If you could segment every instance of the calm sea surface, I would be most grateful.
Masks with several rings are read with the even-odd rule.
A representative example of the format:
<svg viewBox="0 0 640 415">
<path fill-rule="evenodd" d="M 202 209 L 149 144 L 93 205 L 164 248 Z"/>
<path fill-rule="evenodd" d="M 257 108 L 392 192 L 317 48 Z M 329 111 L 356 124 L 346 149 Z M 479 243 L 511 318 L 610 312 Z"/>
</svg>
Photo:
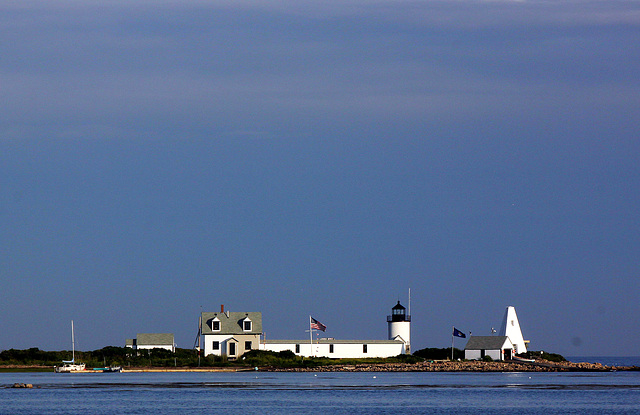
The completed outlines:
<svg viewBox="0 0 640 415">
<path fill-rule="evenodd" d="M 246 414 L 414 414 L 451 413 L 462 414 L 640 414 L 640 372 L 567 373 L 301 373 L 241 372 L 237 373 L 141 373 L 67 374 L 41 373 L 0 373 L 0 414 L 212 414 L 223 413 Z M 17 383 L 33 383 L 35 389 L 13 389 L 8 386 Z"/>
</svg>

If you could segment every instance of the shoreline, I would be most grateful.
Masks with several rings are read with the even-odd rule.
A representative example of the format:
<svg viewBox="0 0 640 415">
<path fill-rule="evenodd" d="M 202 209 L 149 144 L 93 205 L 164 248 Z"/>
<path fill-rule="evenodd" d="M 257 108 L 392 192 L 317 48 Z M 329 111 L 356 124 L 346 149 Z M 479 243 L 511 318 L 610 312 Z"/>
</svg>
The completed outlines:
<svg viewBox="0 0 640 415">
<path fill-rule="evenodd" d="M 286 368 L 276 367 L 260 367 L 256 368 L 246 367 L 136 367 L 122 368 L 122 373 L 230 373 L 254 371 L 269 372 L 595 372 L 618 371 L 640 371 L 640 366 L 609 366 L 598 363 L 576 362 L 553 362 L 541 360 L 531 362 L 522 362 L 510 361 L 506 362 L 462 361 L 429 361 L 414 363 L 343 364 L 320 366 L 311 368 L 299 367 Z M 53 367 L 45 366 L 29 366 L 9 365 L 0 367 L 0 373 L 19 372 L 44 372 L 53 371 Z M 98 371 L 87 370 L 73 373 L 103 373 Z"/>
</svg>

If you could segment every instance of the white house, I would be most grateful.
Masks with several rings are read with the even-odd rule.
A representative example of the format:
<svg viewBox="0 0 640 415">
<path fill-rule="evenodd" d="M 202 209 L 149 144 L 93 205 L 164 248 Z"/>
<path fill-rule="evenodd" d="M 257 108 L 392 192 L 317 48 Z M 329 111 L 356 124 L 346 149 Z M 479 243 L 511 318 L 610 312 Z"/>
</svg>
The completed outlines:
<svg viewBox="0 0 640 415">
<path fill-rule="evenodd" d="M 508 336 L 471 336 L 465 347 L 465 359 L 472 360 L 482 359 L 486 356 L 490 357 L 494 360 L 499 360 L 499 361 L 512 359 L 514 355 L 514 346 Z"/>
<path fill-rule="evenodd" d="M 170 333 L 138 333 L 135 339 L 126 339 L 125 343 L 125 347 L 130 347 L 136 350 L 160 348 L 175 352 L 174 334 Z"/>
<path fill-rule="evenodd" d="M 203 337 L 204 348 L 204 356 L 212 355 L 217 356 L 225 356 L 231 359 L 236 359 L 249 350 L 259 349 L 260 339 L 262 331 L 262 316 L 260 312 L 236 312 L 224 311 L 223 305 L 220 312 L 203 312 L 201 315 L 201 333 Z"/>
</svg>

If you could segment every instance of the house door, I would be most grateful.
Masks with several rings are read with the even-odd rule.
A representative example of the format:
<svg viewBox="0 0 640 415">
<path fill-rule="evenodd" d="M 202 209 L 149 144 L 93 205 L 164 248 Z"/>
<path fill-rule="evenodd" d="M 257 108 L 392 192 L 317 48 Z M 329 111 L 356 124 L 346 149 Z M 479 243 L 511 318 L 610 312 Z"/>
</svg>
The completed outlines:
<svg viewBox="0 0 640 415">
<path fill-rule="evenodd" d="M 480 353 L 480 357 L 481 359 L 485 357 L 485 350 L 483 349 L 481 349 Z"/>
<path fill-rule="evenodd" d="M 230 344 L 229 342 L 229 355 L 231 356 L 235 356 L 236 354 L 236 343 L 231 342 Z"/>
<path fill-rule="evenodd" d="M 511 360 L 512 358 L 512 349 L 504 349 L 504 352 L 503 350 L 505 360 Z"/>
</svg>

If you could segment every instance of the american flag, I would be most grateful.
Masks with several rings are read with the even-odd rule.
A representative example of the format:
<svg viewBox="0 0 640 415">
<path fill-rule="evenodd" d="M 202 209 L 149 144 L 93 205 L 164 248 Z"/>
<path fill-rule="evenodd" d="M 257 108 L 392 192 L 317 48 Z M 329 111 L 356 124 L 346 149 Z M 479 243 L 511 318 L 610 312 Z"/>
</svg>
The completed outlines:
<svg viewBox="0 0 640 415">
<path fill-rule="evenodd" d="M 312 317 L 311 318 L 311 326 L 310 324 L 311 329 L 314 329 L 322 331 L 326 331 L 326 326 L 318 321 Z"/>
</svg>

